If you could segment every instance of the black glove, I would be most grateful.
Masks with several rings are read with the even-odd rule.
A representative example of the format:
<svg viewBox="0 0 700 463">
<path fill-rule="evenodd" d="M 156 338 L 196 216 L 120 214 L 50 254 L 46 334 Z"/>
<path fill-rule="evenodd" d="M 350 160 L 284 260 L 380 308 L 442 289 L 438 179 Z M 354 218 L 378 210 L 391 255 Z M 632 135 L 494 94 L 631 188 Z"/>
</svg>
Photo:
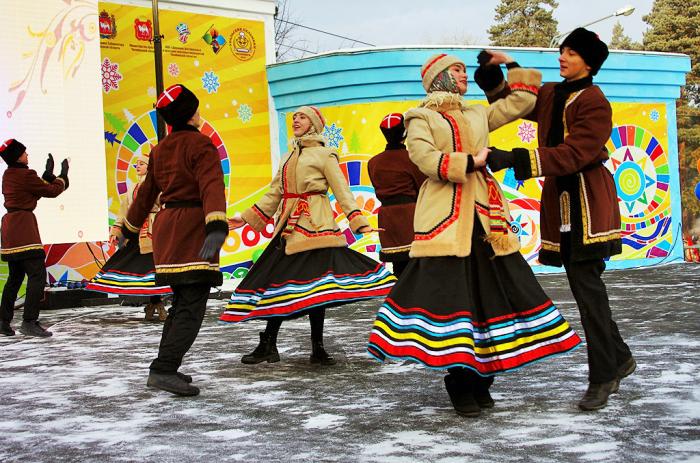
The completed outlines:
<svg viewBox="0 0 700 463">
<path fill-rule="evenodd" d="M 68 176 L 67 176 L 69 168 L 69 164 L 67 159 L 64 159 L 61 163 L 61 171 L 58 177 L 62 178 L 64 180 L 65 184 L 65 189 L 67 189 L 69 185 Z"/>
<path fill-rule="evenodd" d="M 515 166 L 515 155 L 513 151 L 500 150 L 500 149 L 493 147 L 488 148 L 491 150 L 487 158 L 487 164 L 493 173 L 503 169 Z"/>
<path fill-rule="evenodd" d="M 214 230 L 207 234 L 203 245 L 199 252 L 200 257 L 206 260 L 211 260 L 220 250 L 228 234 L 220 230 Z"/>
<path fill-rule="evenodd" d="M 482 66 L 487 64 L 491 59 L 492 58 L 492 54 L 485 50 L 482 50 L 477 56 L 477 60 L 478 64 Z"/>
<path fill-rule="evenodd" d="M 56 178 L 54 174 L 53 175 L 54 167 L 54 160 L 51 153 L 49 153 L 47 158 L 45 170 L 42 176 L 42 178 L 46 181 L 50 183 Z"/>
</svg>

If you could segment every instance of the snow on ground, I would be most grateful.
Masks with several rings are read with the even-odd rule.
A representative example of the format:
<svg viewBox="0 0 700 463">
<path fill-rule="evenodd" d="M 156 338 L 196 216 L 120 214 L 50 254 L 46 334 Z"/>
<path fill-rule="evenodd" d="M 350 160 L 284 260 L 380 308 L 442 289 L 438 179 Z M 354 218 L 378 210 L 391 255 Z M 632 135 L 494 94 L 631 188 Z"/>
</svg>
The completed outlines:
<svg viewBox="0 0 700 463">
<path fill-rule="evenodd" d="M 642 270 L 608 272 L 606 278 L 616 319 L 639 364 L 638 372 L 626 379 L 606 409 L 591 413 L 578 412 L 576 402 L 586 388 L 586 348 L 498 377 L 492 391 L 497 405 L 477 419 L 460 418 L 453 412 L 442 383 L 442 373 L 408 363 L 380 364 L 367 356 L 365 345 L 378 300 L 329 310 L 326 323 L 326 347 L 340 362 L 332 367 L 311 366 L 308 361 L 310 347 L 308 318 L 285 322 L 279 337 L 281 363 L 245 366 L 239 358 L 256 346 L 263 321 L 224 327 L 216 322 L 224 301 L 211 300 L 207 319 L 181 370 L 193 375 L 203 394 L 195 398 L 180 398 L 145 388 L 148 366 L 158 347 L 161 324 L 144 322 L 142 309 L 117 306 L 48 311 L 42 315 L 55 334 L 52 339 L 0 338 L 0 462 L 48 461 L 229 461 L 498 462 L 509 461 L 566 462 L 683 462 L 700 461 L 700 365 L 700 266 L 675 265 Z M 538 277 L 574 327 L 581 332 L 578 314 L 562 274 Z"/>
</svg>

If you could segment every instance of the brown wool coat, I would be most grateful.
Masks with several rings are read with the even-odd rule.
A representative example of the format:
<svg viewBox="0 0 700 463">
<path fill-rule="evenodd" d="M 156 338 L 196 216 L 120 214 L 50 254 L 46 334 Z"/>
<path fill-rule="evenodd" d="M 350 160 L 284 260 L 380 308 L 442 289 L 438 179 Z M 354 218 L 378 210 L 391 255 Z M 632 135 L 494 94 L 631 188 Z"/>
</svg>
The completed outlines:
<svg viewBox="0 0 700 463">
<path fill-rule="evenodd" d="M 414 222 L 415 236 L 410 253 L 410 257 L 441 256 L 455 256 L 464 257 L 470 255 L 476 205 L 480 204 L 488 208 L 488 190 L 486 180 L 482 171 L 468 172 L 469 158 L 481 148 L 490 146 L 488 133 L 531 112 L 536 102 L 536 93 L 541 83 L 541 74 L 537 71 L 519 68 L 510 70 L 508 74 L 508 83 L 517 84 L 511 94 L 489 106 L 474 105 L 465 106 L 460 96 L 438 92 L 430 93 L 421 107 L 409 110 L 405 117 L 407 132 L 407 144 L 410 158 L 428 178 L 421 187 L 416 207 Z M 507 255 L 519 250 L 519 239 L 509 230 L 504 239 L 492 243 L 495 255 Z M 499 187 L 498 189 L 507 219 L 511 220 L 507 203 Z M 484 230 L 490 230 L 490 223 L 479 214 Z M 457 123 L 457 128 L 449 123 L 449 118 Z"/>
<path fill-rule="evenodd" d="M 215 230 L 228 231 L 225 211 L 226 205 L 224 180 L 218 152 L 210 139 L 190 126 L 184 130 L 174 131 L 161 141 L 151 153 L 147 175 L 124 219 L 124 227 L 134 237 L 152 210 L 159 196 L 162 208 L 158 213 L 153 224 L 153 252 L 156 269 L 156 280 L 159 285 L 172 285 L 206 283 L 219 286 L 222 282 L 218 254 L 210 261 L 204 260 L 198 255 L 208 232 Z M 201 201 L 202 205 L 194 207 L 168 207 L 168 202 Z"/>
<path fill-rule="evenodd" d="M 617 193 L 613 176 L 603 164 L 609 156 L 605 146 L 612 129 L 612 111 L 609 103 L 600 89 L 593 85 L 571 94 L 566 103 L 564 114 L 564 142 L 554 147 L 546 147 L 551 121 L 554 96 L 554 83 L 547 83 L 540 90 L 535 109 L 526 117 L 538 123 L 538 149 L 529 151 L 529 156 L 522 155 L 516 160 L 515 175 L 521 180 L 533 177 L 545 176 L 541 202 L 541 231 L 542 247 L 540 253 L 540 262 L 546 265 L 561 266 L 561 232 L 571 231 L 571 261 L 579 261 L 596 258 L 604 258 L 621 253 L 621 222 Z"/>
<path fill-rule="evenodd" d="M 63 179 L 56 177 L 50 184 L 39 177 L 35 171 L 24 167 L 8 167 L 3 175 L 2 192 L 5 200 L 4 205 L 8 212 L 3 216 L 0 235 L 1 243 L 0 253 L 3 261 L 13 261 L 34 258 L 41 258 L 45 256 L 36 218 L 33 212 L 37 205 L 38 200 L 43 197 L 55 198 L 65 190 L 65 184 Z"/>
<path fill-rule="evenodd" d="M 381 247 L 379 256 L 382 261 L 401 261 L 408 260 L 410 247 L 414 237 L 413 221 L 418 193 L 421 186 L 427 177 L 410 161 L 408 152 L 404 147 L 395 149 L 388 149 L 374 156 L 368 163 L 368 173 L 375 190 L 375 194 L 382 204 L 378 212 L 378 227 L 386 230 L 379 232 Z M 392 200 L 397 204 L 390 204 Z"/>
<path fill-rule="evenodd" d="M 329 187 L 349 221 L 350 229 L 355 233 L 362 227 L 368 225 L 367 219 L 363 216 L 340 168 L 338 155 L 336 151 L 323 145 L 325 140 L 319 135 L 308 135 L 301 138 L 299 145 L 282 159 L 279 171 L 272 180 L 269 191 L 253 206 L 242 213 L 242 218 L 256 230 L 261 231 L 276 216 L 274 234 L 285 231 L 282 236 L 286 240 L 285 253 L 289 255 L 313 249 L 333 247 L 343 247 L 348 244 L 335 221 L 327 192 Z M 302 198 L 294 196 L 315 193 Z"/>
</svg>

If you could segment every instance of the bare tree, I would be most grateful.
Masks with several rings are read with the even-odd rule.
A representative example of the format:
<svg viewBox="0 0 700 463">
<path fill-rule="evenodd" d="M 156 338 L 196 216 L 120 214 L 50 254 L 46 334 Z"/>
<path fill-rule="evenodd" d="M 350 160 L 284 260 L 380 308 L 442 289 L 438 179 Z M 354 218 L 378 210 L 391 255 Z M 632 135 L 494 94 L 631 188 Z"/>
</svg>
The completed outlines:
<svg viewBox="0 0 700 463">
<path fill-rule="evenodd" d="M 274 19 L 275 35 L 275 52 L 277 61 L 283 61 L 295 54 L 299 57 L 303 57 L 305 53 L 314 53 L 308 49 L 308 43 L 304 40 L 293 38 L 294 31 L 298 29 L 297 23 L 300 22 L 290 14 L 289 0 L 277 0 L 277 2 Z"/>
</svg>

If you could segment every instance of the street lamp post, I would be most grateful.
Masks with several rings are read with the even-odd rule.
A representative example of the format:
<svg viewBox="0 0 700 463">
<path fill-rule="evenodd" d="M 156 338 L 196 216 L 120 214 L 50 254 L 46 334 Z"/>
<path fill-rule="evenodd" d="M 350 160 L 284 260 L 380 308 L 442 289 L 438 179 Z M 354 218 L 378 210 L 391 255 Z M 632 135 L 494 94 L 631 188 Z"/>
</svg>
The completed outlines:
<svg viewBox="0 0 700 463">
<path fill-rule="evenodd" d="M 623 16 L 629 16 L 634 12 L 635 8 L 631 5 L 627 5 L 611 14 L 604 17 L 591 22 L 579 27 L 584 27 L 584 28 L 607 19 L 612 17 Z M 571 30 L 564 33 L 554 36 L 551 40 L 549 44 L 550 48 L 555 48 L 559 42 L 559 40 L 566 36 L 574 30 Z"/>
</svg>

